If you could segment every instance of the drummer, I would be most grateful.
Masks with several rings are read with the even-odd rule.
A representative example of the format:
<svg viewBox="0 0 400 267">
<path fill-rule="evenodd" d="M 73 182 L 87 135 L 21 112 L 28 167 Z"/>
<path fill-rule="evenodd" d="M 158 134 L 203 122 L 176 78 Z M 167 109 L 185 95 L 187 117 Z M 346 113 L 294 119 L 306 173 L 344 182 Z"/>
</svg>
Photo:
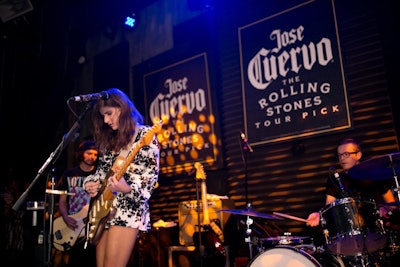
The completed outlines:
<svg viewBox="0 0 400 267">
<path fill-rule="evenodd" d="M 325 205 L 332 203 L 338 199 L 349 197 L 356 198 L 360 200 L 373 200 L 378 204 L 395 202 L 395 198 L 388 182 L 371 179 L 357 179 L 351 178 L 348 174 L 349 170 L 354 166 L 359 164 L 362 157 L 362 152 L 360 144 L 356 139 L 344 139 L 338 144 L 337 151 L 337 157 L 342 168 L 338 177 L 331 174 L 326 183 L 326 196 Z M 320 225 L 320 212 L 312 212 L 307 219 L 307 225 L 314 227 Z M 379 211 L 380 217 L 388 216 L 388 212 L 397 208 L 396 206 L 386 205 L 380 205 Z"/>
</svg>

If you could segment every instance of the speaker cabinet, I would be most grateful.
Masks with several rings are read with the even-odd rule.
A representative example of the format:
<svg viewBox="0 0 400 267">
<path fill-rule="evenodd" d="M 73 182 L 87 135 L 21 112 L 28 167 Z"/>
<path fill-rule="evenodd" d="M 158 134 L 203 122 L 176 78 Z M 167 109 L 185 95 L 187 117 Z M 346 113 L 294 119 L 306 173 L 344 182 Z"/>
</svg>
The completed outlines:
<svg viewBox="0 0 400 267">
<path fill-rule="evenodd" d="M 197 200 L 192 200 L 190 201 L 184 201 L 179 203 L 178 213 L 179 221 L 179 241 L 181 245 L 194 245 L 193 236 L 194 232 L 198 230 L 199 218 L 197 208 Z M 224 209 L 234 209 L 234 205 L 233 200 L 227 199 L 219 199 L 217 200 L 208 200 L 208 209 L 207 209 L 210 221 L 217 219 L 219 220 L 221 230 L 224 231 L 224 226 L 227 222 L 227 221 L 231 213 L 223 212 L 218 211 Z M 203 224 L 203 216 L 204 212 L 201 201 L 200 202 L 200 225 Z"/>
</svg>

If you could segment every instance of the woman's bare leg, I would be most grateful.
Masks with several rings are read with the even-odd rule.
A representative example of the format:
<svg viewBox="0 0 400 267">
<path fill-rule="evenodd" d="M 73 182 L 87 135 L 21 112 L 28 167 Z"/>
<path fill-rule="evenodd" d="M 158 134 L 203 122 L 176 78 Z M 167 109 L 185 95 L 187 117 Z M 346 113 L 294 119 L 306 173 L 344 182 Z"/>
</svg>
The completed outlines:
<svg viewBox="0 0 400 267">
<path fill-rule="evenodd" d="M 101 238 L 96 246 L 96 263 L 97 267 L 102 267 L 106 266 L 104 264 L 105 253 L 109 230 L 105 230 L 102 234 Z"/>
<path fill-rule="evenodd" d="M 104 261 L 104 265 L 99 267 L 126 267 L 127 263 L 128 263 L 131 256 L 139 231 L 139 229 L 120 226 L 111 226 L 108 232 L 107 243 L 105 253 Z"/>
</svg>

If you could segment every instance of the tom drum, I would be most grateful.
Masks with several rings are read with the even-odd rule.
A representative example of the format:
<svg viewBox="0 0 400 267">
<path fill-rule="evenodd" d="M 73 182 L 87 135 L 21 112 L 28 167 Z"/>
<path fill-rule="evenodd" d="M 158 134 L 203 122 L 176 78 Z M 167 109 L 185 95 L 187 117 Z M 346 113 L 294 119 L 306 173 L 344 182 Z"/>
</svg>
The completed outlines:
<svg viewBox="0 0 400 267">
<path fill-rule="evenodd" d="M 387 242 L 387 237 L 383 228 L 383 224 L 379 217 L 379 212 L 374 201 L 360 201 L 350 198 L 339 199 L 334 202 L 327 205 L 321 213 L 321 223 L 327 242 L 327 246 L 331 252 L 342 255 L 349 256 L 358 255 L 364 251 L 373 252 L 384 247 Z"/>
</svg>

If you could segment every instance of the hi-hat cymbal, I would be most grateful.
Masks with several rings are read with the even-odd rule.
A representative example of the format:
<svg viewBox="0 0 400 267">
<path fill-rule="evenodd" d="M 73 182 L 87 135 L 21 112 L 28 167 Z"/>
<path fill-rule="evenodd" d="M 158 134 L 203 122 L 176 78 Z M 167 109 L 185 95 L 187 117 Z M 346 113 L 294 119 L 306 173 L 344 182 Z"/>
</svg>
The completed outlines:
<svg viewBox="0 0 400 267">
<path fill-rule="evenodd" d="M 357 179 L 374 180 L 389 180 L 393 178 L 395 174 L 397 174 L 400 170 L 400 153 L 393 153 L 389 154 L 367 160 L 360 163 L 351 168 L 348 173 L 352 177 Z"/>
<path fill-rule="evenodd" d="M 241 210 L 230 209 L 224 210 L 219 210 L 222 212 L 226 212 L 239 215 L 243 215 L 247 216 L 264 218 L 269 219 L 273 219 L 282 220 L 282 218 L 273 215 L 261 213 L 249 208 L 246 208 Z"/>
<path fill-rule="evenodd" d="M 63 195 L 67 195 L 72 196 L 76 194 L 74 193 L 69 193 L 65 190 L 58 190 L 46 189 L 46 193 L 51 194 Z"/>
</svg>

